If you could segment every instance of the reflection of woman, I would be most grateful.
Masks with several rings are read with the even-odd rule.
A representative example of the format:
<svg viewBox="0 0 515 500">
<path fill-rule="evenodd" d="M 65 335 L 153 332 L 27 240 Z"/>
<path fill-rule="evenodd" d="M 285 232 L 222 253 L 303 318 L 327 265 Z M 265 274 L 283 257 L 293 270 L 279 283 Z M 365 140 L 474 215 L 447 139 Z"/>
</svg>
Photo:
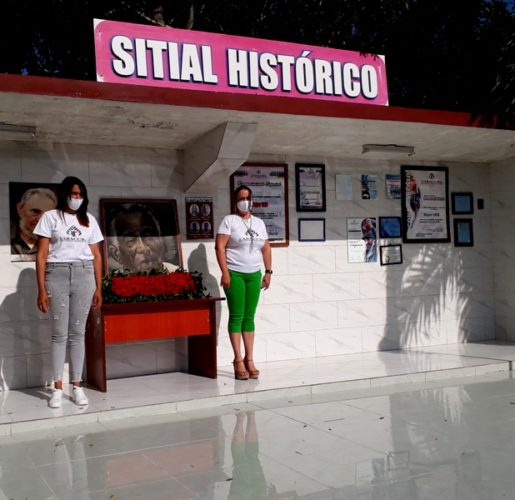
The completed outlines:
<svg viewBox="0 0 515 500">
<path fill-rule="evenodd" d="M 101 280 L 101 255 L 98 244 L 103 238 L 95 218 L 87 212 L 88 198 L 86 187 L 82 181 L 75 177 L 66 177 L 60 186 L 59 191 L 57 209 L 45 212 L 33 232 L 39 236 L 36 260 L 38 291 L 37 306 L 44 313 L 50 310 L 52 321 L 52 356 L 54 388 L 49 404 L 50 408 L 60 408 L 62 401 L 62 378 L 68 340 L 70 345 L 71 379 L 73 386 L 72 398 L 77 405 L 88 405 L 88 400 L 81 386 L 85 350 L 84 339 L 86 322 L 91 306 L 98 308 L 102 303 Z"/>
<path fill-rule="evenodd" d="M 84 436 L 80 435 L 72 438 L 58 439 L 55 443 L 53 451 L 54 459 L 51 466 L 47 468 L 48 473 L 51 480 L 52 488 L 57 498 L 61 500 L 89 500 L 91 497 L 89 493 L 91 485 L 88 482 L 88 457 L 84 448 Z"/>
<path fill-rule="evenodd" d="M 231 446 L 233 462 L 233 479 L 230 486 L 229 499 L 239 500 L 246 499 L 263 499 L 268 498 L 266 481 L 258 455 L 259 451 L 258 437 L 254 412 L 240 413 L 236 413 L 236 419 Z M 245 416 L 247 419 L 246 429 L 244 426 Z"/>
<path fill-rule="evenodd" d="M 253 363 L 253 351 L 255 326 L 254 319 L 261 288 L 268 289 L 271 279 L 271 250 L 265 225 L 261 219 L 251 215 L 252 193 L 249 187 L 241 186 L 233 192 L 236 206 L 235 214 L 225 216 L 219 228 L 216 238 L 216 252 L 218 263 L 222 272 L 221 285 L 225 289 L 229 311 L 229 323 L 228 327 L 231 344 L 234 352 L 234 370 L 236 379 L 243 380 L 250 378 L 258 378 L 259 372 Z M 241 353 L 241 344 L 242 336 L 245 352 L 245 358 Z M 265 273 L 262 278 L 261 267 L 264 263 Z"/>
</svg>

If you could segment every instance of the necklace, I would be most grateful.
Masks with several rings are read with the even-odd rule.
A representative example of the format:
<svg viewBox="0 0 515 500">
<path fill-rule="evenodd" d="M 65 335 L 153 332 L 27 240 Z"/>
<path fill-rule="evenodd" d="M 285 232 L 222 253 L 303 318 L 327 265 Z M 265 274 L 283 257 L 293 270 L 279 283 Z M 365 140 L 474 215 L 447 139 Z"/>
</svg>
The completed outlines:
<svg viewBox="0 0 515 500">
<path fill-rule="evenodd" d="M 252 216 L 250 216 L 249 220 L 249 224 L 246 223 L 244 218 L 240 217 L 241 220 L 247 231 L 244 233 L 250 237 L 250 243 L 249 252 L 250 254 L 253 250 L 254 246 L 254 233 L 252 229 Z"/>
</svg>

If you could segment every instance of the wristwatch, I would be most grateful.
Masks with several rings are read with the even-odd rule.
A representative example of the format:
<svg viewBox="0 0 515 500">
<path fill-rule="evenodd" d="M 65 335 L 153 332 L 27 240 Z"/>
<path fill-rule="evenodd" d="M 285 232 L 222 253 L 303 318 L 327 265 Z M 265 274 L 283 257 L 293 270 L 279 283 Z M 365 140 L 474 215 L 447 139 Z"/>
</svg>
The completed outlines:
<svg viewBox="0 0 515 500">
<path fill-rule="evenodd" d="M 267 273 L 271 275 L 273 274 L 273 273 L 272 269 L 265 269 L 265 273 Z"/>
</svg>

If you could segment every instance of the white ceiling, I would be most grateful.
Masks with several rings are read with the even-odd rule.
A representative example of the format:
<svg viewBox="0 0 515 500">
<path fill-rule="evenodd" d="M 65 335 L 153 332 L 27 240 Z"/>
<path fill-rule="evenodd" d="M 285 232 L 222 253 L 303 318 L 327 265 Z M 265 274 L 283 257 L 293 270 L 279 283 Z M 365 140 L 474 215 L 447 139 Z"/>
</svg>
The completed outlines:
<svg viewBox="0 0 515 500">
<path fill-rule="evenodd" d="M 48 142 L 121 146 L 137 146 L 180 150 L 205 133 L 226 122 L 254 122 L 258 124 L 257 134 L 250 154 L 289 154 L 345 158 L 361 156 L 362 145 L 370 143 L 411 145 L 415 147 L 415 155 L 410 158 L 419 161 L 467 161 L 488 163 L 515 157 L 515 131 L 409 122 L 308 116 L 158 104 L 123 102 L 87 98 L 0 92 L 0 122 L 37 126 L 35 142 L 44 143 Z M 377 158 L 396 159 L 395 155 L 368 153 L 363 158 Z"/>
</svg>

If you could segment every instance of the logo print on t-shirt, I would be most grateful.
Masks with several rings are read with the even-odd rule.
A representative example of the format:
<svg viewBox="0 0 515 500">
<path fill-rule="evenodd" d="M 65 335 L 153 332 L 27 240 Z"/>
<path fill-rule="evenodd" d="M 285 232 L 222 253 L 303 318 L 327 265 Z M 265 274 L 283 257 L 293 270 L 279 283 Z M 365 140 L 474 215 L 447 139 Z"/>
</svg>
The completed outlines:
<svg viewBox="0 0 515 500">
<path fill-rule="evenodd" d="M 71 237 L 76 238 L 82 235 L 82 233 L 76 226 L 72 225 L 67 229 L 66 234 L 70 235 Z"/>
<path fill-rule="evenodd" d="M 246 231 L 245 235 L 246 233 L 251 239 L 258 238 L 259 236 L 259 235 L 256 231 L 251 228 L 250 228 Z"/>
</svg>

